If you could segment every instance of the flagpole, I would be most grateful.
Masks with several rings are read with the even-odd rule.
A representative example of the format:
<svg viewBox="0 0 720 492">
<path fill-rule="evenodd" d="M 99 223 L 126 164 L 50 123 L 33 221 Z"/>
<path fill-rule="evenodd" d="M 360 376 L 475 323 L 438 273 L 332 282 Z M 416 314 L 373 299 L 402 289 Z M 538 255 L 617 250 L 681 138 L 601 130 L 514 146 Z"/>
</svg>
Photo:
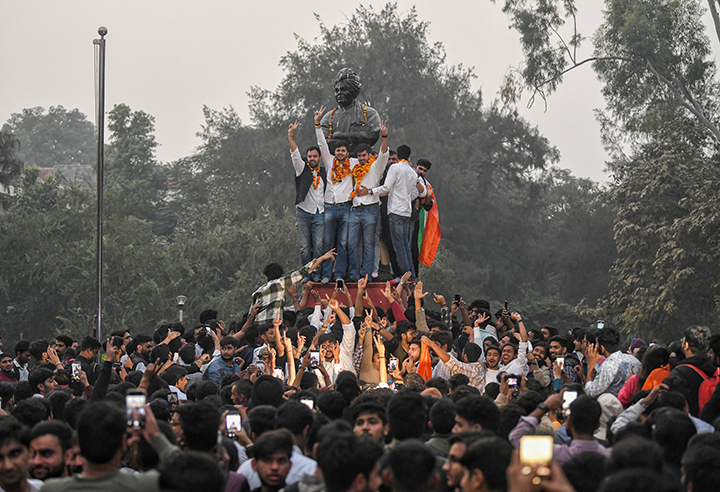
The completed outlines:
<svg viewBox="0 0 720 492">
<path fill-rule="evenodd" d="M 105 37 L 108 31 L 106 27 L 102 26 L 97 30 L 101 38 L 93 40 L 96 53 L 96 65 L 95 69 L 96 85 L 96 123 L 98 140 L 97 145 L 97 222 L 96 245 L 96 259 L 97 279 L 96 292 L 97 310 L 96 314 L 97 318 L 95 337 L 101 341 L 102 325 L 103 289 L 103 208 L 104 164 L 104 116 L 105 94 Z"/>
</svg>

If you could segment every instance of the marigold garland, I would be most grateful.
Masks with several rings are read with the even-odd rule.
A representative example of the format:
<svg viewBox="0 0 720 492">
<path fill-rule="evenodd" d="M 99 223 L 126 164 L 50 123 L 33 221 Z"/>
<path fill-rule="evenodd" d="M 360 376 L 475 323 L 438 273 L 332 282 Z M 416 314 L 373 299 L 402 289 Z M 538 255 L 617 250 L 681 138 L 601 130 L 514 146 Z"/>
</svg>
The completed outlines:
<svg viewBox="0 0 720 492">
<path fill-rule="evenodd" d="M 305 164 L 311 169 L 313 176 L 313 189 L 317 189 L 321 181 L 321 177 L 319 173 L 319 165 L 317 169 L 313 169 L 308 163 Z"/>
<path fill-rule="evenodd" d="M 358 164 L 352 169 L 351 174 L 356 183 L 353 191 L 350 196 L 351 198 L 355 198 L 360 188 L 362 180 L 369 170 L 376 159 L 374 156 L 371 156 L 365 164 Z"/>
<path fill-rule="evenodd" d="M 330 114 L 329 130 L 328 135 L 328 140 L 332 138 L 333 134 L 333 121 L 334 115 L 338 108 L 339 107 L 335 107 Z M 362 108 L 363 110 L 363 114 L 364 122 L 362 126 L 365 126 L 368 120 L 367 117 L 367 107 L 366 105 L 361 103 Z"/>
<path fill-rule="evenodd" d="M 343 161 L 339 161 L 336 156 L 334 157 L 331 175 L 331 180 L 333 184 L 336 184 L 346 177 L 350 175 L 351 171 L 349 157 Z"/>
</svg>

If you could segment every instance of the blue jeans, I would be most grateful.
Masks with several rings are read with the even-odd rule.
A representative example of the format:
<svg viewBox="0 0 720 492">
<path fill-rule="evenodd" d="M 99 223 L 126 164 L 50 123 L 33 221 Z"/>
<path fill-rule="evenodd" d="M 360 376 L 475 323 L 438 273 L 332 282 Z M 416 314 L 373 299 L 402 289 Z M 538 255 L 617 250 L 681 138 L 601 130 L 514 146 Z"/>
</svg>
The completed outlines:
<svg viewBox="0 0 720 492">
<path fill-rule="evenodd" d="M 319 258 L 324 253 L 323 249 L 324 231 L 324 213 L 311 214 L 299 208 L 296 208 L 296 216 L 300 250 L 300 263 L 304 266 L 315 258 Z M 320 270 L 316 269 L 311 275 L 313 281 L 320 281 Z"/>
<path fill-rule="evenodd" d="M 335 269 L 334 278 L 332 275 L 332 260 L 326 260 L 322 266 L 322 278 L 334 279 L 343 278 L 347 272 L 348 262 L 348 224 L 350 208 L 350 201 L 343 204 L 325 204 L 324 221 L 324 248 L 326 252 L 335 247 L 337 254 L 335 262 Z"/>
<path fill-rule="evenodd" d="M 392 242 L 396 255 L 397 262 L 399 267 L 402 272 L 411 272 L 411 279 L 417 277 L 413 267 L 410 243 L 410 237 L 412 230 L 412 221 L 411 217 L 406 217 L 390 213 L 388 215 Z"/>
<path fill-rule="evenodd" d="M 349 236 L 348 240 L 349 248 L 349 276 L 351 280 L 356 281 L 361 277 L 372 274 L 374 268 L 375 246 L 375 237 L 376 229 L 379 219 L 379 203 L 374 204 L 353 207 L 350 212 L 349 219 Z"/>
</svg>

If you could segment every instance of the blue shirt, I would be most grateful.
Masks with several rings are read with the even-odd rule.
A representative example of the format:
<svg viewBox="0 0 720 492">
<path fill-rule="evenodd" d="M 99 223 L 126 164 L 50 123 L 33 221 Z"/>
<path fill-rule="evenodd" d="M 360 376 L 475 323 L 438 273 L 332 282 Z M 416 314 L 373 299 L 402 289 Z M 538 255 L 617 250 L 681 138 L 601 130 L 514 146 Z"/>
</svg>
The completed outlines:
<svg viewBox="0 0 720 492">
<path fill-rule="evenodd" d="M 228 365 L 220 358 L 210 363 L 204 375 L 203 379 L 211 380 L 219 385 L 222 377 L 228 374 L 240 373 L 240 367 L 233 360 L 232 366 Z"/>
</svg>

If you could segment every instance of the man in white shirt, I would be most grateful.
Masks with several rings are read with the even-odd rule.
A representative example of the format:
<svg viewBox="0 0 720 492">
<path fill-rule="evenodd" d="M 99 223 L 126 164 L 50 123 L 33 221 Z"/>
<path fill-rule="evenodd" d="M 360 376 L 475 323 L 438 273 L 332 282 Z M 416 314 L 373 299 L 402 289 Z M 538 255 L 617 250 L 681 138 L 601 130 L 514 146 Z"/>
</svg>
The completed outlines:
<svg viewBox="0 0 720 492">
<path fill-rule="evenodd" d="M 388 161 L 389 155 L 387 140 L 388 129 L 383 121 L 381 127 L 382 143 L 380 153 L 376 159 L 371 154 L 372 148 L 366 144 L 358 144 L 357 149 L 358 164 L 353 168 L 352 173 L 354 180 L 354 190 L 351 194 L 353 204 L 350 211 L 348 240 L 349 254 L 349 279 L 356 282 L 359 278 L 372 275 L 374 269 L 375 239 L 376 228 L 379 222 L 380 200 L 378 196 L 371 195 L 357 196 L 357 190 L 362 186 L 369 188 L 378 186 Z"/>
<path fill-rule="evenodd" d="M 298 148 L 294 140 L 294 134 L 298 127 L 298 122 L 289 125 L 288 134 L 292 161 L 295 172 L 296 197 L 295 198 L 297 226 L 300 246 L 300 263 L 304 266 L 315 258 L 319 258 L 323 254 L 324 226 L 324 200 L 326 177 L 325 167 L 320 166 L 320 149 L 314 145 L 306 150 L 307 162 L 303 161 Z M 320 269 L 311 272 L 312 280 L 316 282 L 320 280 Z M 309 280 L 307 277 L 302 280 Z"/>
<path fill-rule="evenodd" d="M 412 201 L 416 196 L 426 197 L 426 189 L 418 182 L 418 178 L 409 161 L 411 150 L 407 145 L 400 145 L 397 150 L 397 154 L 400 161 L 396 164 L 390 167 L 384 185 L 369 189 L 361 185 L 357 193 L 358 196 L 388 194 L 388 213 L 392 242 L 396 255 L 398 265 L 403 272 L 411 272 L 411 280 L 417 276 L 413 266 L 410 242 L 412 230 Z"/>
<path fill-rule="evenodd" d="M 325 110 L 324 106 L 315 112 L 315 119 L 316 135 L 321 154 L 322 163 L 327 173 L 324 200 L 324 238 L 323 245 L 326 252 L 336 247 L 337 256 L 335 263 L 334 276 L 332 260 L 326 260 L 322 266 L 322 284 L 328 283 L 331 278 L 335 280 L 344 278 L 347 272 L 348 264 L 348 235 L 349 215 L 352 202 L 350 195 L 353 190 L 353 179 L 351 174 L 352 168 L 359 162 L 354 158 L 350 158 L 348 144 L 341 141 L 336 144 L 333 157 L 321 128 L 320 119 Z"/>
</svg>

